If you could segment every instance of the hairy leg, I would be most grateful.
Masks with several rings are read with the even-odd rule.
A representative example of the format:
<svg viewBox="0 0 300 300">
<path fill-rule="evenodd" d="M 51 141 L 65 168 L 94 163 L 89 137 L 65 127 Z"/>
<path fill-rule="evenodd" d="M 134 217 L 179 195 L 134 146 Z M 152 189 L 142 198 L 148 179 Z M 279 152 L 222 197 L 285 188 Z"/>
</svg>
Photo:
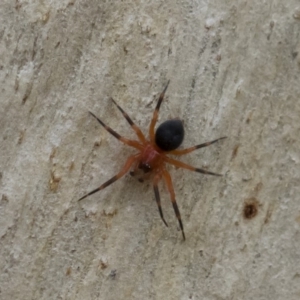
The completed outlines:
<svg viewBox="0 0 300 300">
<path fill-rule="evenodd" d="M 112 129 L 106 125 L 97 117 L 91 112 L 89 112 L 106 130 L 116 138 L 122 142 L 127 145 L 135 148 L 140 150 L 144 147 L 138 142 L 133 140 L 127 139 L 123 137 L 116 132 Z"/>
<path fill-rule="evenodd" d="M 173 186 L 171 177 L 168 171 L 164 169 L 162 173 L 163 177 L 167 187 L 170 194 L 171 200 L 173 207 L 175 213 L 178 220 L 179 224 L 182 234 L 184 241 L 185 239 L 185 235 L 183 225 L 181 218 L 180 212 L 177 205 L 175 197 L 175 194 Z"/>
<path fill-rule="evenodd" d="M 181 168 L 193 171 L 204 174 L 218 176 L 223 176 L 220 174 L 214 173 L 200 168 L 196 168 L 194 167 L 177 160 L 173 159 L 169 157 L 165 156 L 165 158 L 164 158 L 166 162 L 175 166 Z"/>
<path fill-rule="evenodd" d="M 168 227 L 168 225 L 164 218 L 161 206 L 160 196 L 158 188 L 158 183 L 161 178 L 161 176 L 159 175 L 155 175 L 153 181 L 153 185 L 155 196 L 156 201 L 160 215 L 161 218 L 165 225 Z"/>
<path fill-rule="evenodd" d="M 119 179 L 128 172 L 130 168 L 135 161 L 139 159 L 140 154 L 135 154 L 137 155 L 130 156 L 123 167 L 120 172 L 104 183 L 99 187 L 93 190 L 79 199 L 78 201 L 80 201 L 89 196 L 105 188 L 113 183 Z"/>
<path fill-rule="evenodd" d="M 121 112 L 127 121 L 136 133 L 139 139 L 142 143 L 145 143 L 146 141 L 146 139 L 144 135 L 137 125 L 133 122 L 127 113 L 117 104 L 113 98 L 110 99 L 113 101 L 113 102 Z"/>
<path fill-rule="evenodd" d="M 168 153 L 168 154 L 175 155 L 184 155 L 193 151 L 201 148 L 206 147 L 215 143 L 223 139 L 228 138 L 226 137 L 222 137 L 215 140 L 208 142 L 197 145 L 186 149 L 178 150 L 174 150 Z"/>
<path fill-rule="evenodd" d="M 153 141 L 155 140 L 155 133 L 154 131 L 155 127 L 158 117 L 158 113 L 162 102 L 164 98 L 165 93 L 168 87 L 170 81 L 168 81 L 167 84 L 164 89 L 162 93 L 160 94 L 159 99 L 157 103 L 156 107 L 154 111 L 152 119 L 150 124 L 149 131 L 150 140 Z"/>
</svg>

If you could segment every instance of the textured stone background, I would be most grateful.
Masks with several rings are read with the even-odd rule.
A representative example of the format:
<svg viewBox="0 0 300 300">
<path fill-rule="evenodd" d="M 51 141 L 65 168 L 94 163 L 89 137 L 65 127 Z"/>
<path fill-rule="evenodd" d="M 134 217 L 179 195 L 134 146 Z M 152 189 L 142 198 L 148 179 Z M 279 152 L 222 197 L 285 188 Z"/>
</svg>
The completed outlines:
<svg viewBox="0 0 300 300">
<path fill-rule="evenodd" d="M 42 1 L 2 0 L 0 6 L 0 79 L 1 83 L 0 106 L 0 299 L 273 299 L 300 299 L 300 186 L 300 4 L 298 0 L 248 1 L 88 1 L 64 0 Z M 146 133 L 157 97 L 169 78 L 171 82 L 165 100 L 161 108 L 160 121 L 173 117 L 183 118 L 186 130 L 185 147 L 226 135 L 228 139 L 182 158 L 185 162 L 225 174 L 222 179 L 170 168 L 188 240 L 183 242 L 166 190 L 160 185 L 164 212 L 170 227 L 165 227 L 159 216 L 150 183 L 141 184 L 128 175 L 110 187 L 78 204 L 77 199 L 85 193 L 98 186 L 118 171 L 132 150 L 122 145 L 95 122 L 86 111 L 91 110 L 117 131 L 128 137 L 135 136 L 121 115 L 109 100 L 112 95 Z"/>
</svg>

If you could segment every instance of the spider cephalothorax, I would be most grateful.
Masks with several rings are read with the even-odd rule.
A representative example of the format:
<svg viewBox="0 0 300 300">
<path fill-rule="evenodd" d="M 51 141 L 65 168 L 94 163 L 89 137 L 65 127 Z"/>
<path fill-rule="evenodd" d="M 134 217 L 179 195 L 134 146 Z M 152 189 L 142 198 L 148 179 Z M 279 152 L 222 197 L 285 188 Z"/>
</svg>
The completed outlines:
<svg viewBox="0 0 300 300">
<path fill-rule="evenodd" d="M 191 166 L 167 156 L 174 155 L 178 156 L 187 154 L 197 149 L 208 146 L 227 137 L 222 137 L 213 141 L 200 144 L 186 149 L 176 150 L 182 143 L 184 136 L 184 130 L 182 121 L 178 119 L 172 119 L 164 122 L 154 131 L 158 116 L 158 112 L 168 86 L 169 81 L 160 96 L 152 117 L 149 129 L 149 140 L 147 140 L 142 132 L 136 125 L 122 108 L 112 99 L 113 102 L 121 112 L 133 129 L 138 137 L 138 141 L 127 139 L 120 135 L 109 127 L 104 124 L 100 119 L 90 112 L 91 115 L 110 133 L 116 138 L 125 144 L 137 149 L 138 153 L 130 156 L 123 167 L 120 172 L 104 183 L 99 187 L 80 198 L 79 201 L 103 189 L 113 183 L 124 175 L 132 168 L 131 175 L 135 175 L 138 169 L 142 170 L 145 175 L 151 175 L 154 191 L 156 201 L 161 218 L 167 227 L 168 226 L 163 216 L 158 186 L 158 182 L 163 178 L 171 197 L 171 201 L 182 232 L 183 239 L 185 239 L 185 235 L 181 218 L 180 212 L 177 205 L 171 177 L 166 168 L 166 164 L 170 164 L 177 167 L 205 174 L 220 176 L 222 175 Z M 144 181 L 141 177 L 139 181 Z"/>
</svg>

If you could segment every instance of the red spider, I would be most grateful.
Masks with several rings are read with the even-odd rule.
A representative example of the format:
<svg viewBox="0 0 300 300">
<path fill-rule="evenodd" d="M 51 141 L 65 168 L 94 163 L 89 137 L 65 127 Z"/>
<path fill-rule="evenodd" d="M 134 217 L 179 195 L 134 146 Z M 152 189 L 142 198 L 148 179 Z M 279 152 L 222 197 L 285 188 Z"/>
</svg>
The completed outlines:
<svg viewBox="0 0 300 300">
<path fill-rule="evenodd" d="M 116 181 L 128 172 L 133 165 L 133 171 L 129 174 L 134 175 L 139 168 L 145 173 L 149 173 L 152 177 L 154 192 L 156 201 L 161 218 L 165 225 L 168 226 L 163 216 L 158 186 L 158 182 L 163 178 L 170 194 L 172 204 L 182 232 L 183 238 L 185 241 L 185 235 L 180 213 L 175 199 L 175 195 L 170 174 L 165 167 L 166 163 L 170 164 L 177 167 L 209 175 L 222 176 L 218 174 L 194 167 L 169 157 L 166 155 L 184 155 L 193 151 L 210 145 L 227 137 L 222 137 L 213 141 L 200 144 L 186 149 L 176 150 L 182 143 L 184 136 L 184 130 L 182 121 L 178 119 L 172 119 L 162 123 L 155 132 L 154 130 L 158 117 L 159 110 L 169 83 L 169 80 L 166 86 L 160 96 L 152 117 L 149 130 L 149 140 L 147 140 L 142 132 L 121 107 L 112 99 L 113 102 L 121 112 L 127 121 L 133 129 L 138 137 L 138 141 L 125 138 L 106 125 L 97 117 L 91 112 L 89 112 L 106 130 L 116 138 L 125 144 L 137 149 L 138 153 L 130 156 L 123 167 L 120 172 L 97 188 L 80 198 L 79 201 L 105 188 Z"/>
</svg>

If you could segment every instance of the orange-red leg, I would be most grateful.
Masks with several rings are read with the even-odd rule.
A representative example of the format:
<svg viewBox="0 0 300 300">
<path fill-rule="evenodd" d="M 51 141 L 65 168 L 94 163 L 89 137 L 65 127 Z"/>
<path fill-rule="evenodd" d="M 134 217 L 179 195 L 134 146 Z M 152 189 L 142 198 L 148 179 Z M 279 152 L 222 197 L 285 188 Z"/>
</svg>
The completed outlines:
<svg viewBox="0 0 300 300">
<path fill-rule="evenodd" d="M 167 170 L 163 169 L 162 174 L 163 177 L 169 192 L 170 193 L 172 205 L 179 223 L 183 238 L 185 241 L 185 235 L 181 218 L 180 212 L 177 205 L 175 197 L 175 194 L 173 186 L 171 177 Z"/>
<path fill-rule="evenodd" d="M 104 183 L 99 187 L 90 192 L 79 199 L 78 201 L 80 201 L 89 196 L 105 188 L 110 185 L 116 181 L 128 172 L 130 168 L 135 161 L 139 159 L 140 154 L 135 154 L 137 155 L 133 155 L 128 158 L 125 164 L 119 173 Z"/>
<path fill-rule="evenodd" d="M 164 158 L 165 162 L 166 162 L 175 166 L 181 168 L 197 172 L 204 174 L 210 175 L 221 176 L 223 175 L 215 173 L 199 168 L 196 168 L 194 167 L 177 160 L 173 159 L 169 157 L 165 156 Z"/>
<path fill-rule="evenodd" d="M 162 102 L 164 98 L 165 93 L 168 87 L 170 81 L 168 81 L 167 84 L 164 89 L 162 93 L 160 94 L 159 99 L 157 103 L 156 107 L 154 111 L 152 119 L 150 124 L 149 131 L 150 140 L 153 141 L 155 140 L 155 130 L 154 132 L 155 127 L 158 117 L 158 113 Z"/>
<path fill-rule="evenodd" d="M 160 175 L 155 175 L 153 181 L 153 185 L 155 196 L 156 201 L 158 208 L 160 216 L 165 225 L 168 227 L 168 225 L 164 218 L 161 206 L 160 194 L 159 193 L 158 187 L 158 183 L 161 178 Z"/>
<path fill-rule="evenodd" d="M 186 149 L 178 150 L 174 150 L 168 153 L 168 154 L 175 155 L 184 155 L 189 153 L 197 149 L 201 148 L 206 147 L 219 141 L 228 137 L 222 137 L 215 140 L 208 142 L 197 145 Z"/>
<path fill-rule="evenodd" d="M 146 139 L 144 135 L 140 129 L 138 127 L 131 119 L 127 113 L 117 104 L 113 98 L 111 98 L 111 99 L 115 105 L 116 105 L 119 110 L 123 115 L 127 121 L 136 133 L 139 139 L 142 143 L 145 143 L 146 141 Z"/>
<path fill-rule="evenodd" d="M 127 145 L 135 148 L 140 150 L 144 148 L 143 147 L 139 142 L 125 138 L 120 135 L 112 129 L 106 125 L 97 117 L 91 112 L 89 112 L 106 130 L 116 138 L 122 142 Z"/>
</svg>

